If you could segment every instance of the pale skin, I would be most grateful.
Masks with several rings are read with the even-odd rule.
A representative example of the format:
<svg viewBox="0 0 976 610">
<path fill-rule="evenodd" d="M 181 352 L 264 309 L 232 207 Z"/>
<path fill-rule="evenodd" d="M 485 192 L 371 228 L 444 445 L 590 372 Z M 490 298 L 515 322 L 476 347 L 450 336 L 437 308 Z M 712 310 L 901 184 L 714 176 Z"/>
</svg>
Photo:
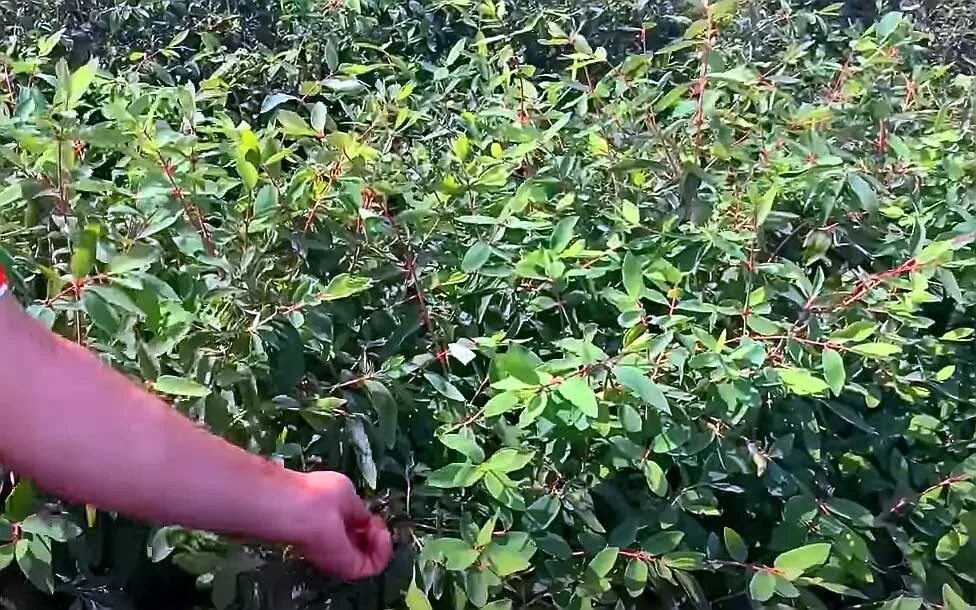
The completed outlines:
<svg viewBox="0 0 976 610">
<path fill-rule="evenodd" d="M 336 472 L 300 473 L 286 469 L 228 443 L 198 427 L 163 402 L 106 365 L 86 349 L 56 336 L 32 319 L 8 295 L 0 300 L 0 464 L 31 478 L 40 487 L 67 500 L 89 504 L 156 524 L 174 524 L 292 546 L 308 561 L 326 573 L 347 581 L 378 575 L 392 556 L 392 540 L 383 519 L 370 514 L 348 478 Z"/>
</svg>

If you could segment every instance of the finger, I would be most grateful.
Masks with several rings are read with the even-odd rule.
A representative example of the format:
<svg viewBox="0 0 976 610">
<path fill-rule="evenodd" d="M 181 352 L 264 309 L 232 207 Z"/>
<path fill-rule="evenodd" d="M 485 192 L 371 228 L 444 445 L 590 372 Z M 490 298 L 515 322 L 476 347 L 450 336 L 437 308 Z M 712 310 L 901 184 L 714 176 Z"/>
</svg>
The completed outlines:
<svg viewBox="0 0 976 610">
<path fill-rule="evenodd" d="M 361 527 L 363 523 L 368 523 L 371 514 L 368 510 L 365 503 L 356 491 L 355 487 L 351 481 L 347 479 L 348 485 L 343 488 L 343 492 L 340 497 L 340 510 L 344 520 L 350 523 Z"/>
<path fill-rule="evenodd" d="M 381 573 L 388 565 L 393 555 L 393 543 L 391 534 L 384 520 L 378 516 L 374 516 L 371 520 L 371 525 L 369 534 L 370 544 L 369 552 L 367 552 L 371 576 Z"/>
<path fill-rule="evenodd" d="M 337 522 L 332 524 L 334 528 L 334 536 L 330 538 L 327 549 L 322 547 L 310 549 L 305 558 L 315 564 L 320 570 L 343 580 L 354 580 L 362 578 L 371 571 L 368 558 L 348 536 L 343 523 Z"/>
</svg>

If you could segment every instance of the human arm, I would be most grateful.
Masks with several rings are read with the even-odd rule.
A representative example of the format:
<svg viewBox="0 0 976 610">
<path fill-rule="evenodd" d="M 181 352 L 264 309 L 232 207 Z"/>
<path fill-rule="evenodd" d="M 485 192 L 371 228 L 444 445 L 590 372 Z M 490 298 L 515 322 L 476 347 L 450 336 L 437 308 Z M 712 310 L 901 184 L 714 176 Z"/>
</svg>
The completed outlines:
<svg viewBox="0 0 976 610">
<path fill-rule="evenodd" d="M 377 575 L 386 565 L 392 552 L 390 535 L 381 518 L 370 516 L 347 477 L 337 473 L 304 474 L 288 470 L 230 444 L 200 428 L 165 404 L 98 360 L 91 352 L 50 332 L 28 316 L 9 296 L 0 299 L 0 462 L 36 480 L 40 486 L 64 498 L 160 524 L 173 524 L 295 545 L 304 556 L 322 570 L 347 580 Z"/>
</svg>

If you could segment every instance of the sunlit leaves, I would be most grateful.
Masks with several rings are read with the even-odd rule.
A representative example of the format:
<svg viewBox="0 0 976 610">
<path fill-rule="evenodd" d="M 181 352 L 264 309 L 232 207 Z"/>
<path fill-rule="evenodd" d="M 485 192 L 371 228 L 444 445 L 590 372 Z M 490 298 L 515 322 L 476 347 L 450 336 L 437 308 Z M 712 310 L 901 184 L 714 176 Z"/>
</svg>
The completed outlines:
<svg viewBox="0 0 976 610">
<path fill-rule="evenodd" d="M 559 394 L 575 406 L 580 409 L 581 412 L 590 417 L 598 417 L 598 409 L 597 400 L 594 392 L 587 381 L 578 375 L 565 380 L 559 385 L 558 390 Z"/>
<path fill-rule="evenodd" d="M 777 373 L 780 379 L 787 388 L 795 394 L 804 395 L 819 394 L 823 393 L 830 387 L 828 383 L 821 379 L 804 370 L 798 369 L 777 369 Z"/>
<path fill-rule="evenodd" d="M 832 393 L 836 396 L 840 395 L 845 383 L 846 375 L 843 359 L 839 353 L 835 350 L 827 347 L 822 353 L 822 366 L 825 378 L 830 387 Z"/>
<path fill-rule="evenodd" d="M 777 556 L 774 562 L 774 567 L 782 573 L 788 580 L 793 580 L 811 568 L 822 565 L 827 559 L 830 553 L 831 545 L 826 543 L 817 543 L 803 546 L 784 552 Z"/>
</svg>

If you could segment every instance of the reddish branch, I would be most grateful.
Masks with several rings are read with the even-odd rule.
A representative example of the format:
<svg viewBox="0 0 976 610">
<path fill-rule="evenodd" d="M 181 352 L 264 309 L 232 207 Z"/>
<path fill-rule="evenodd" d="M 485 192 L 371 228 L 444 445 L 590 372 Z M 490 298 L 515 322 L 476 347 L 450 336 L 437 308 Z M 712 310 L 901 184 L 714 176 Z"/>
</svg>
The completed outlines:
<svg viewBox="0 0 976 610">
<path fill-rule="evenodd" d="M 180 203 L 189 221 L 197 232 L 208 254 L 213 257 L 216 253 L 215 243 L 198 206 L 192 202 L 184 190 L 176 183 L 174 166 L 166 161 L 157 150 L 157 157 L 159 165 L 170 184 L 171 188 L 170 195 Z"/>
</svg>

